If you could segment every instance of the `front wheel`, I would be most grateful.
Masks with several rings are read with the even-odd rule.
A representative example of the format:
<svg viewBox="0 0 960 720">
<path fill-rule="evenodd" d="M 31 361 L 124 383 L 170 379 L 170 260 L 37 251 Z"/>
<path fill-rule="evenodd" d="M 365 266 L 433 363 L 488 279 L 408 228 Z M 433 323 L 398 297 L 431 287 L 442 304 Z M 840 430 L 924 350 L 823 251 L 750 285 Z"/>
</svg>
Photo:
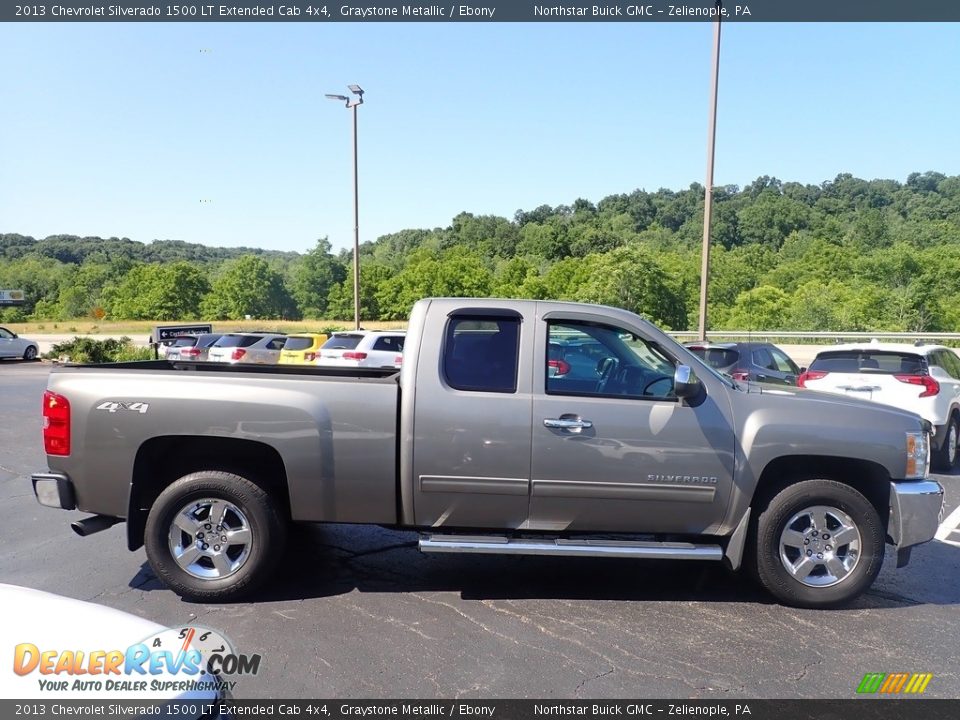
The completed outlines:
<svg viewBox="0 0 960 720">
<path fill-rule="evenodd" d="M 34 346 L 28 346 L 24 352 L 23 359 L 26 361 L 33 361 L 37 356 L 37 348 Z"/>
<path fill-rule="evenodd" d="M 760 513 L 754 526 L 753 555 L 754 570 L 763 586 L 781 602 L 795 607 L 826 608 L 842 605 L 856 598 L 870 587 L 880 570 L 884 554 L 884 531 L 877 511 L 863 495 L 848 485 L 825 479 L 812 479 L 789 485 L 774 496 Z"/>
<path fill-rule="evenodd" d="M 246 478 L 222 471 L 202 471 L 185 476 L 168 486 L 155 501 L 148 515 L 144 541 L 149 562 L 155 573 L 182 597 L 197 601 L 218 602 L 236 599 L 252 591 L 268 578 L 283 550 L 286 534 L 286 526 L 271 496 L 263 489 Z"/>
</svg>

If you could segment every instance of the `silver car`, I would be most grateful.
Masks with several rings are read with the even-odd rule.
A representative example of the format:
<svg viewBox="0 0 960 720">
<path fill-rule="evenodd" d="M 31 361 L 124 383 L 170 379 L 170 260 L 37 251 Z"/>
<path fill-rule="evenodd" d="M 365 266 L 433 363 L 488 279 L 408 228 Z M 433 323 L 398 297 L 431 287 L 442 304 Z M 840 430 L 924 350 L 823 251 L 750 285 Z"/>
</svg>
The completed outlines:
<svg viewBox="0 0 960 720">
<path fill-rule="evenodd" d="M 257 364 L 277 364 L 282 348 L 286 340 L 286 336 L 278 333 L 257 333 L 229 333 L 222 336 L 210 347 L 208 354 L 208 360 L 214 362 Z"/>
<path fill-rule="evenodd" d="M 194 361 L 204 361 L 208 360 L 209 349 L 224 335 L 221 333 L 206 333 L 195 336 L 179 336 L 167 350 L 165 356 L 167 360 Z"/>
<path fill-rule="evenodd" d="M 28 339 L 19 337 L 17 334 L 5 328 L 0 327 L 0 359 L 5 358 L 21 358 L 28 361 L 36 359 L 38 352 L 38 346 L 36 342 Z"/>
</svg>

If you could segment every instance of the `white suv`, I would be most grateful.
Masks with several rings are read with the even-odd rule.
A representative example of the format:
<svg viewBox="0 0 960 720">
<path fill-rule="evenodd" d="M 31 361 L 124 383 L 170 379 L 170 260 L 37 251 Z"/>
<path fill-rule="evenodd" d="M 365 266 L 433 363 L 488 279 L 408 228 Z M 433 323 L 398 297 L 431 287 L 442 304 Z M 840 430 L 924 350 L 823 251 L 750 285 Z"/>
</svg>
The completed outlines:
<svg viewBox="0 0 960 720">
<path fill-rule="evenodd" d="M 342 367 L 350 367 L 401 368 L 402 354 L 405 337 L 405 331 L 359 331 L 334 332 L 320 348 L 316 362 L 319 366 Z"/>
<path fill-rule="evenodd" d="M 913 412 L 934 424 L 932 463 L 940 470 L 949 470 L 956 466 L 958 438 L 960 431 L 960 359 L 950 348 L 934 345 L 910 345 L 872 341 L 868 343 L 838 345 L 818 354 L 809 367 L 798 379 L 799 387 L 865 399 Z"/>
<path fill-rule="evenodd" d="M 279 359 L 281 350 L 286 340 L 286 335 L 275 333 L 267 333 L 254 332 L 250 333 L 228 333 L 219 338 L 210 348 L 208 354 L 208 360 L 214 362 L 220 362 L 254 364 L 276 364 Z"/>
</svg>

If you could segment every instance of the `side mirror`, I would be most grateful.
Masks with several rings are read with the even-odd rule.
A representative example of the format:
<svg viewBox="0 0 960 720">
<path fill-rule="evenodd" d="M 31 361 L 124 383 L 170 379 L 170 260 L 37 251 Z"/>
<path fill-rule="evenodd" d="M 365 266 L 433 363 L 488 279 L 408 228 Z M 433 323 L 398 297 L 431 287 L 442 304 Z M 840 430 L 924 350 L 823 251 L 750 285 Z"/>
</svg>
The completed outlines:
<svg viewBox="0 0 960 720">
<path fill-rule="evenodd" d="M 702 386 L 701 382 L 696 376 L 690 366 L 681 364 L 676 367 L 674 378 L 674 392 L 677 398 L 686 399 L 694 397 L 699 393 Z"/>
<path fill-rule="evenodd" d="M 799 374 L 802 374 L 806 372 L 808 368 L 804 366 L 801 366 L 799 369 Z"/>
</svg>

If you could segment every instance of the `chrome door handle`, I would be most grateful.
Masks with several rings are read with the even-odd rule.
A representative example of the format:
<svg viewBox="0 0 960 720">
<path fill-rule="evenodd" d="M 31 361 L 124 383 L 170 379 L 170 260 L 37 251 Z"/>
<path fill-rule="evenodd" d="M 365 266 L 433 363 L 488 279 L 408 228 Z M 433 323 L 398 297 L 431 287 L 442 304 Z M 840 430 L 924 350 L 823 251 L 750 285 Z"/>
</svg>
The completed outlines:
<svg viewBox="0 0 960 720">
<path fill-rule="evenodd" d="M 576 430 L 592 428 L 593 424 L 592 421 L 572 418 L 545 418 L 543 421 L 544 426 L 550 428 L 567 429 Z"/>
</svg>

